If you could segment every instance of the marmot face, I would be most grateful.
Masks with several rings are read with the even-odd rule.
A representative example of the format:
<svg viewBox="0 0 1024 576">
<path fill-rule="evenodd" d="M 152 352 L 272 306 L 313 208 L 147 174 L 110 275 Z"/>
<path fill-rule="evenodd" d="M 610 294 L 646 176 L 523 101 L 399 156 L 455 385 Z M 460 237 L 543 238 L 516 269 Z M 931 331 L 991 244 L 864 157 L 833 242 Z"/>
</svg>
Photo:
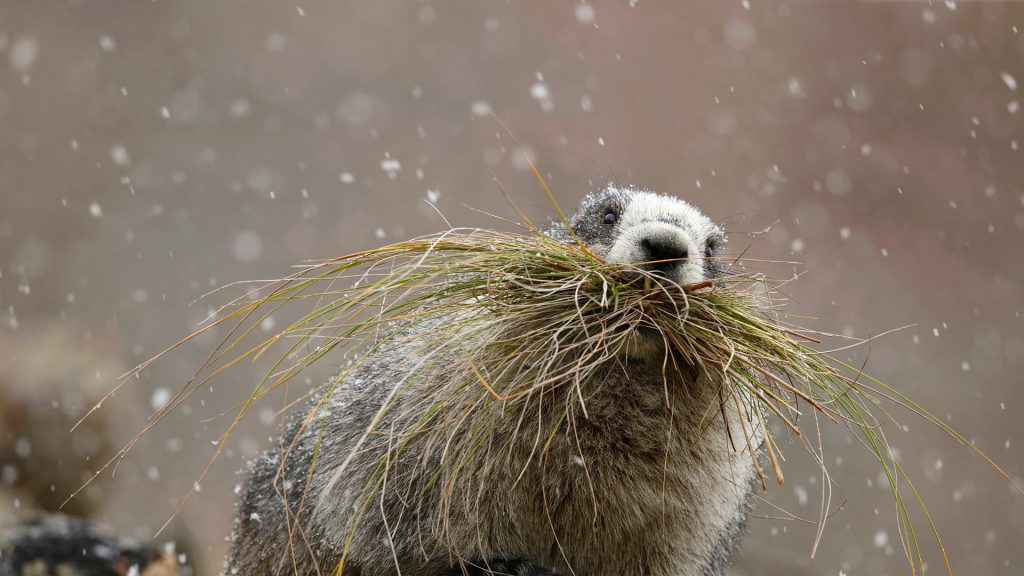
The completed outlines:
<svg viewBox="0 0 1024 576">
<path fill-rule="evenodd" d="M 720 277 L 723 268 L 717 256 L 726 239 L 721 229 L 696 208 L 679 199 L 638 189 L 609 186 L 602 192 L 588 196 L 570 222 L 573 231 L 587 246 L 613 263 L 630 264 L 644 263 L 645 267 L 657 271 L 673 282 L 686 285 Z"/>
<path fill-rule="evenodd" d="M 610 186 L 601 192 L 587 196 L 570 222 L 574 235 L 592 250 L 612 263 L 640 265 L 659 274 L 671 282 L 682 286 L 719 278 L 725 269 L 718 252 L 726 242 L 721 229 L 699 210 L 680 199 L 639 189 Z M 630 338 L 624 350 L 626 356 L 639 360 L 658 361 L 664 358 L 664 336 L 655 329 L 641 326 Z"/>
</svg>

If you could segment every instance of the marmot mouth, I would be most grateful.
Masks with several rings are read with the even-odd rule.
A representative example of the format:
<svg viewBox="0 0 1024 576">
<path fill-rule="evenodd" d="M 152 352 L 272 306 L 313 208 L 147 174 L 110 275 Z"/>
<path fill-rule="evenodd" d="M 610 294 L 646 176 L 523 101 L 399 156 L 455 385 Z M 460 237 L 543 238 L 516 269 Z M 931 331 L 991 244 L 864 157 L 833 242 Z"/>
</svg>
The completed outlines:
<svg viewBox="0 0 1024 576">
<path fill-rule="evenodd" d="M 624 277 L 628 278 L 628 285 L 642 288 L 644 292 L 666 292 L 673 295 L 685 286 L 673 271 L 669 271 L 649 265 L 631 265 L 623 269 Z"/>
</svg>

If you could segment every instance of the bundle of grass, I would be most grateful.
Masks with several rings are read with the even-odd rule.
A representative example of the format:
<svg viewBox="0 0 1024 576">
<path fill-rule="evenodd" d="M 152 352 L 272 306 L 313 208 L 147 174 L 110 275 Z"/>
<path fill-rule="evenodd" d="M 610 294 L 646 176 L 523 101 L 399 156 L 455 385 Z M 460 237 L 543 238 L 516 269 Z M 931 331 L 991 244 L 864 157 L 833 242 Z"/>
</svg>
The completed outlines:
<svg viewBox="0 0 1024 576">
<path fill-rule="evenodd" d="M 777 289 L 783 283 L 733 272 L 735 261 L 724 259 L 722 277 L 683 286 L 645 263 L 611 264 L 574 236 L 551 236 L 528 223 L 520 233 L 457 229 L 312 264 L 290 277 L 263 285 L 223 308 L 220 316 L 177 345 L 218 326 L 229 327 L 227 336 L 163 411 L 169 413 L 212 378 L 241 361 L 272 354 L 278 359 L 245 401 L 221 441 L 220 448 L 256 402 L 341 347 L 352 360 L 307 413 L 298 429 L 321 428 L 334 387 L 380 350 L 397 351 L 404 364 L 393 369 L 404 376 L 391 385 L 365 430 L 359 431 L 350 454 L 321 495 L 363 454 L 379 452 L 348 521 L 348 534 L 335 561 L 340 574 L 366 513 L 383 504 L 379 493 L 398 484 L 403 503 L 443 538 L 453 520 L 448 510 L 470 508 L 482 488 L 472 484 L 482 467 L 507 465 L 509 421 L 519 443 L 531 446 L 525 465 L 543 459 L 557 439 L 580 434 L 576 422 L 587 419 L 590 394 L 608 368 L 640 356 L 655 356 L 667 393 L 673 373 L 699 373 L 711 383 L 724 421 L 738 423 L 723 430 L 733 450 L 747 454 L 764 490 L 771 476 L 783 482 L 782 457 L 769 421 L 774 417 L 796 437 L 805 437 L 801 422 L 827 421 L 849 427 L 881 465 L 892 489 L 903 548 L 913 570 L 923 569 L 923 556 L 911 519 L 911 503 L 916 500 L 937 540 L 938 532 L 907 475 L 888 447 L 884 430 L 891 420 L 882 403 L 887 401 L 911 410 L 990 461 L 959 433 L 909 399 L 831 354 L 813 349 L 819 336 L 791 324 Z M 269 338 L 250 346 L 247 341 L 266 318 L 304 305 L 298 318 Z M 301 436 L 296 433 L 280 458 L 280 477 Z M 288 517 L 298 519 L 307 503 L 303 502 L 286 504 Z M 326 437 L 313 436 L 311 468 Z M 758 456 L 762 444 L 771 468 L 762 466 Z"/>
</svg>

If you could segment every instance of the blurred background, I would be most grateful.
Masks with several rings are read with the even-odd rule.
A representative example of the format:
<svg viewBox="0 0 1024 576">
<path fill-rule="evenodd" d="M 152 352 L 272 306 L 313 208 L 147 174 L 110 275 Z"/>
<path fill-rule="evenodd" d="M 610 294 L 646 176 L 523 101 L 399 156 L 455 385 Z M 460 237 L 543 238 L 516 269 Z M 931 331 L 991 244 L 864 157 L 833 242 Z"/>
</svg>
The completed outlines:
<svg viewBox="0 0 1024 576">
<path fill-rule="evenodd" d="M 67 429 L 129 369 L 193 330 L 208 312 L 241 289 L 195 301 L 218 285 L 281 276 L 303 260 L 333 256 L 444 228 L 430 201 L 455 225 L 508 226 L 470 208 L 514 216 L 501 188 L 532 218 L 543 222 L 553 212 L 527 167 L 535 161 L 564 207 L 612 180 L 678 195 L 701 207 L 731 233 L 731 251 L 803 263 L 804 276 L 789 287 L 790 305 L 813 328 L 864 337 L 912 324 L 849 355 L 960 430 L 1019 480 L 1024 476 L 1024 258 L 1024 4 L 992 2 L 761 2 L 754 0 L 672 3 L 637 0 L 570 2 L 320 1 L 112 2 L 0 0 L 0 521 L 28 508 L 53 508 L 136 435 L 216 341 L 209 338 L 169 356 L 130 382 L 71 435 Z M 840 427 L 825 429 L 825 454 L 836 487 L 831 518 L 813 559 L 814 523 L 778 517 L 818 518 L 823 478 L 798 441 L 787 442 L 787 484 L 772 487 L 752 522 L 736 574 L 906 574 L 890 492 L 875 461 Z M 890 440 L 934 516 L 956 574 L 1010 575 L 1024 572 L 1024 499 L 986 463 L 918 418 L 896 411 L 906 427 Z M 255 383 L 256 365 L 204 389 L 137 443 L 113 475 L 103 474 L 69 506 L 143 540 L 152 537 L 196 481 L 230 419 L 222 417 Z M 246 461 L 271 444 L 279 426 L 273 403 L 247 422 L 160 539 L 176 539 L 204 575 L 219 571 Z M 917 518 L 931 573 L 945 573 L 925 523 Z"/>
</svg>

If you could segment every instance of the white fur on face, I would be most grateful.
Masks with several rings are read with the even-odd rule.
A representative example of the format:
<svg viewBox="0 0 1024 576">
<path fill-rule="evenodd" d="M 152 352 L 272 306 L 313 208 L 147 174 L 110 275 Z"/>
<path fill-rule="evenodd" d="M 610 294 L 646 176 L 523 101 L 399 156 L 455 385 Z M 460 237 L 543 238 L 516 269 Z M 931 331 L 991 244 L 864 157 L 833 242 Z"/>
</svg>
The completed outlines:
<svg viewBox="0 0 1024 576">
<path fill-rule="evenodd" d="M 708 238 L 721 232 L 713 222 L 697 209 L 680 199 L 648 192 L 635 192 L 630 198 L 628 204 L 619 216 L 617 236 L 606 257 L 610 262 L 622 264 L 644 262 L 648 257 L 640 244 L 645 238 L 670 237 L 677 243 L 687 247 L 688 258 L 672 269 L 673 275 L 672 280 L 682 285 L 691 284 L 705 280 L 704 251 Z"/>
</svg>

